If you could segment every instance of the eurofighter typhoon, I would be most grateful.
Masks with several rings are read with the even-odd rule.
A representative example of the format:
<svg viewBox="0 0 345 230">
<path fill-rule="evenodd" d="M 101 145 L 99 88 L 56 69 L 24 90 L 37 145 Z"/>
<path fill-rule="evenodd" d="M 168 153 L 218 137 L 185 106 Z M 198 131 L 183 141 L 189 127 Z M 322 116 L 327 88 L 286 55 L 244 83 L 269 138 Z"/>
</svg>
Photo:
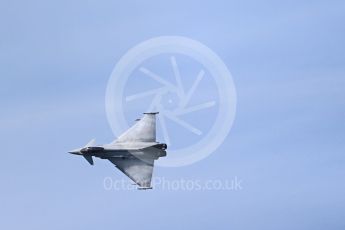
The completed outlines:
<svg viewBox="0 0 345 230">
<path fill-rule="evenodd" d="M 82 156 L 92 165 L 94 164 L 93 157 L 97 157 L 103 159 L 107 159 L 117 167 L 121 171 L 139 186 L 138 189 L 151 189 L 151 181 L 154 164 L 154 160 L 156 160 L 160 157 L 166 156 L 166 152 L 167 144 L 156 142 L 156 113 L 144 113 L 144 116 L 140 119 L 131 127 L 111 143 L 103 145 L 96 145 L 94 140 L 90 141 L 85 147 L 70 151 L 69 153 Z"/>
</svg>

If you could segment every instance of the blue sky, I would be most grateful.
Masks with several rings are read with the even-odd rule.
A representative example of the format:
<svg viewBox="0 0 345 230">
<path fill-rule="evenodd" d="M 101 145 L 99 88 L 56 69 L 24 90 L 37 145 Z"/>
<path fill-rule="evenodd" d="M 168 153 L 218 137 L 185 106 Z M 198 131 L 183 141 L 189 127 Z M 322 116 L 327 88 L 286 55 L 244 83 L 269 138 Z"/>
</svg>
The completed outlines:
<svg viewBox="0 0 345 230">
<path fill-rule="evenodd" d="M 221 229 L 345 229 L 345 187 L 344 181 L 345 95 L 345 27 L 345 5 L 343 1 L 210 1 L 202 3 L 198 1 L 53 1 L 4 1 L 0 1 L 0 91 L 1 95 L 0 134 L 2 153 L 0 173 L 1 185 L 0 201 L 1 229 L 73 229 L 123 229 L 176 229 L 180 228 L 199 229 L 215 227 Z M 83 160 L 67 154 L 68 150 L 84 145 L 92 138 L 96 138 L 98 143 L 108 143 L 115 138 L 107 122 L 104 103 L 106 85 L 114 65 L 128 49 L 147 39 L 164 35 L 184 36 L 200 41 L 217 53 L 231 70 L 237 90 L 237 111 L 233 128 L 223 144 L 208 158 L 190 166 L 175 168 L 156 168 L 155 174 L 172 180 L 182 178 L 207 180 L 241 178 L 243 189 L 239 191 L 168 191 L 158 190 L 146 191 L 106 191 L 103 187 L 103 179 L 108 176 L 117 179 L 125 178 L 108 162 L 97 160 L 93 168 Z"/>
</svg>

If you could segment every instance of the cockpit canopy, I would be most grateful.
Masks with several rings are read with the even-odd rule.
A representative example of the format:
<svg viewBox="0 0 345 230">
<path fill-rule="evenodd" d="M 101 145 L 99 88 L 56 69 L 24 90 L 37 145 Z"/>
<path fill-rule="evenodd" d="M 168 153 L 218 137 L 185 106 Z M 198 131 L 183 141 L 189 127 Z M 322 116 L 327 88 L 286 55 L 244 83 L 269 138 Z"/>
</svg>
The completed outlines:
<svg viewBox="0 0 345 230">
<path fill-rule="evenodd" d="M 102 147 L 87 147 L 83 148 L 79 151 L 84 154 L 87 153 L 98 153 L 104 151 L 104 148 Z"/>
</svg>

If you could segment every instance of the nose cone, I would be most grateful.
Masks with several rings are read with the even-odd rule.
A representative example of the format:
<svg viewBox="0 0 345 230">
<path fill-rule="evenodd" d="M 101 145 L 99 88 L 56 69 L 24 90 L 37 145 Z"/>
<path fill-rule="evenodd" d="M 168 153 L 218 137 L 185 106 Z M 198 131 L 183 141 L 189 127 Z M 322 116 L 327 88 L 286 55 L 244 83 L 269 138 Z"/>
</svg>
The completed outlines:
<svg viewBox="0 0 345 230">
<path fill-rule="evenodd" d="M 78 155 L 81 155 L 80 149 L 74 149 L 76 150 L 72 150 L 67 153 Z"/>
</svg>

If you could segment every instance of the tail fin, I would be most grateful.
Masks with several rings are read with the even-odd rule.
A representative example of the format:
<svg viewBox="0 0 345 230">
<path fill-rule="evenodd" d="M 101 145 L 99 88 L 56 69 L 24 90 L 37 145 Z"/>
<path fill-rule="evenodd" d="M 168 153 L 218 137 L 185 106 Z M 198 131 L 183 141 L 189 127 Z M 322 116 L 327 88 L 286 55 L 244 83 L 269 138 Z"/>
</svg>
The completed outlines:
<svg viewBox="0 0 345 230">
<path fill-rule="evenodd" d="M 126 131 L 116 140 L 112 143 L 127 142 L 155 142 L 156 140 L 156 114 L 158 114 L 158 112 L 153 112 L 151 113 L 144 113 L 144 116 L 131 127 Z"/>
</svg>

